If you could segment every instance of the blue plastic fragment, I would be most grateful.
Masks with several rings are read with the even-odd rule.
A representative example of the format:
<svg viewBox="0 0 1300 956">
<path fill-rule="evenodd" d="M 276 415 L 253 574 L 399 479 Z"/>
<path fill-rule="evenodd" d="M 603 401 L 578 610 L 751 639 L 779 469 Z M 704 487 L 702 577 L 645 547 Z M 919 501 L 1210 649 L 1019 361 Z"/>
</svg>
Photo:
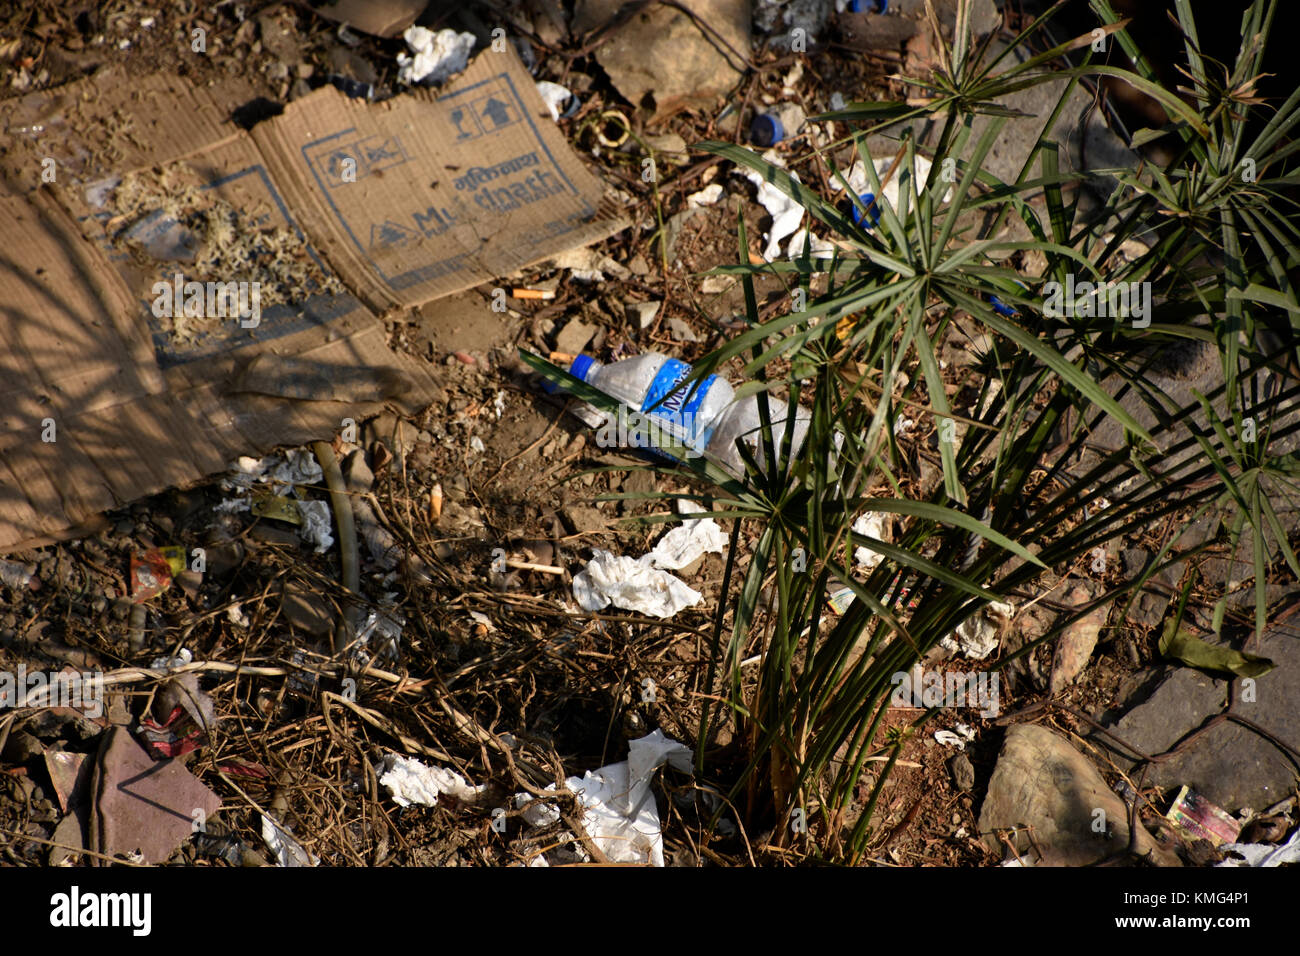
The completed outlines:
<svg viewBox="0 0 1300 956">
<path fill-rule="evenodd" d="M 868 192 L 859 195 L 862 205 L 872 217 L 870 223 L 865 226 L 869 229 L 879 224 L 881 214 L 879 208 L 874 202 L 875 198 L 873 193 Z M 857 204 L 853 204 L 851 208 L 852 221 L 857 225 L 863 225 L 863 211 Z"/>
<path fill-rule="evenodd" d="M 1015 317 L 1019 315 L 1018 310 L 1005 304 L 996 295 L 989 295 L 990 301 L 996 313 L 1005 317 Z"/>
<path fill-rule="evenodd" d="M 851 12 L 857 13 L 863 11 L 864 4 L 864 0 L 850 0 L 849 8 Z M 876 0 L 876 12 L 882 14 L 888 11 L 888 0 Z"/>
</svg>

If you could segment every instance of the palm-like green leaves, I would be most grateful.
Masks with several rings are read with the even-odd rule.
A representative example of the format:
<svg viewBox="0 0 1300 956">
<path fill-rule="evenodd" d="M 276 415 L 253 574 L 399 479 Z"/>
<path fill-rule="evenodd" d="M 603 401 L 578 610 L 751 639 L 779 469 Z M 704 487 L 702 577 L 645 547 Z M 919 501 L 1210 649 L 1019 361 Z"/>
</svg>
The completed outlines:
<svg viewBox="0 0 1300 956">
<path fill-rule="evenodd" d="M 868 230 L 787 172 L 740 147 L 711 141 L 698 146 L 757 173 L 802 204 L 814 221 L 838 238 L 836 258 L 749 265 L 743 223 L 738 237 L 742 263 L 715 270 L 742 276 L 749 328 L 699 362 L 693 377 L 737 371 L 761 384 L 774 410 L 798 401 L 812 413 L 807 438 L 798 450 L 772 442 L 769 414 L 746 481 L 731 480 L 707 461 L 690 463 L 690 475 L 715 486 L 715 511 L 735 518 L 703 696 L 702 741 L 716 719 L 735 719 L 748 763 L 731 794 L 752 818 L 775 823 L 774 843 L 789 842 L 788 815 L 798 807 L 819 825 L 817 846 L 835 858 L 858 859 L 871 847 L 876 799 L 909 734 L 887 710 L 893 682 L 988 601 L 1036 595 L 1045 567 L 1063 571 L 1106 542 L 1140 532 L 1166 516 L 1224 508 L 1232 546 L 1248 531 L 1253 542 L 1257 628 L 1262 628 L 1270 552 L 1300 576 L 1281 513 L 1291 508 L 1300 420 L 1285 413 L 1300 391 L 1293 377 L 1300 309 L 1287 275 L 1300 261 L 1293 203 L 1299 91 L 1252 127 L 1264 40 L 1277 3 L 1255 0 L 1245 14 L 1239 61 L 1222 69 L 1201 55 L 1188 0 L 1176 4 L 1186 40 L 1192 103 L 1161 87 L 1106 0 L 1093 0 L 1105 35 L 1119 41 L 1137 72 L 1090 63 L 1060 69 L 1061 55 L 1089 47 L 1090 34 L 1017 64 L 970 41 L 965 1 L 936 75 L 915 84 L 923 95 L 898 104 L 859 104 L 819 118 L 866 125 L 853 138 L 873 194 L 883 198 L 882 181 L 865 149 L 866 135 L 924 116 L 940 121 L 930 174 L 918 183 L 918 146 L 905 131 L 899 141 L 897 209 L 878 197 L 880 223 Z M 1117 76 L 1162 104 L 1181 146 L 1171 167 L 1105 170 L 1119 182 L 1100 211 L 1081 222 L 1074 196 L 1083 176 L 1060 173 L 1055 146 L 1043 139 L 1014 183 L 1000 183 L 981 168 L 1009 113 L 997 100 L 1032 84 L 1087 75 Z M 1042 286 L 1068 275 L 1152 284 L 1154 307 L 1148 326 L 1109 318 L 1046 315 Z M 1182 409 L 1158 388 L 1150 371 L 1154 352 L 1178 340 L 1212 343 L 1222 357 L 1225 383 Z M 992 339 L 978 396 L 970 408 L 955 406 L 937 355 L 954 324 Z M 762 272 L 805 287 L 820 273 L 829 287 L 803 310 L 760 322 L 751 280 Z M 936 457 L 942 480 L 926 488 L 894 434 L 904 413 L 924 436 L 918 454 Z M 1090 426 L 1107 417 L 1122 425 L 1123 447 L 1084 452 Z M 852 525 L 870 511 L 892 515 L 894 535 L 863 537 Z M 999 255 L 1032 248 L 1043 264 L 1037 275 L 1018 272 Z M 1015 243 L 996 239 L 1008 216 L 1022 220 L 1033 238 Z M 1172 540 L 1134 582 L 1137 586 L 1170 559 Z M 860 546 L 882 556 L 869 572 L 853 558 Z M 1271 392 L 1258 385 L 1266 367 L 1284 378 Z M 829 595 L 844 588 L 854 596 L 840 614 Z M 979 112 L 994 116 L 972 143 L 973 116 Z M 861 803 L 858 789 L 869 766 L 877 782 Z M 831 164 L 832 179 L 847 187 L 847 173 Z M 1053 112 L 1049 130 L 1074 84 L 1070 82 Z M 994 295 L 1013 313 L 994 311 Z"/>
</svg>

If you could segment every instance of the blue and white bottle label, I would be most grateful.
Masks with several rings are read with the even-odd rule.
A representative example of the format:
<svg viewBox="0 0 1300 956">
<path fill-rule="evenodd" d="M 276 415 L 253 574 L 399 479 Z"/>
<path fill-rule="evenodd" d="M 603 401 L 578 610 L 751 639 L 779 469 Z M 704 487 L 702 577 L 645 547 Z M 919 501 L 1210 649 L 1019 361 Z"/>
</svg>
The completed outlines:
<svg viewBox="0 0 1300 956">
<path fill-rule="evenodd" d="M 640 410 L 679 430 L 686 442 L 693 445 L 697 443 L 696 427 L 707 423 L 698 422 L 699 409 L 717 378 L 711 374 L 698 383 L 693 392 L 684 387 L 679 387 L 692 371 L 691 366 L 676 359 L 668 359 L 659 370 L 651 384 Z"/>
</svg>

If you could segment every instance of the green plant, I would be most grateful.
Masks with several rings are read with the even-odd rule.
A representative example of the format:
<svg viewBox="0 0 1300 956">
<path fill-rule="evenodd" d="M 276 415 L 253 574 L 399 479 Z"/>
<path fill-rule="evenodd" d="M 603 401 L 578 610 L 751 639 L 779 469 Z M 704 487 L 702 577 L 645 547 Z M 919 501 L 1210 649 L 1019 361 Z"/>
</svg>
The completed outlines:
<svg viewBox="0 0 1300 956">
<path fill-rule="evenodd" d="M 1224 509 L 1233 547 L 1248 526 L 1255 541 L 1256 629 L 1262 631 L 1269 545 L 1300 575 L 1276 502 L 1295 486 L 1297 421 L 1284 413 L 1300 396 L 1294 368 L 1297 305 L 1286 275 L 1296 266 L 1296 230 L 1287 214 L 1296 180 L 1291 131 L 1300 115 L 1300 92 L 1286 99 L 1247 146 L 1242 137 L 1260 103 L 1253 89 L 1276 2 L 1254 0 L 1243 20 L 1243 52 L 1221 83 L 1199 52 L 1188 3 L 1179 0 L 1194 93 L 1191 104 L 1158 86 L 1105 0 L 1092 4 L 1139 71 L 1091 63 L 1090 34 L 1013 65 L 970 39 L 962 0 L 954 44 L 944 47 L 939 71 L 906 103 L 858 104 L 819 118 L 867 124 L 849 138 L 877 198 L 883 186 L 865 147 L 868 135 L 899 126 L 898 208 L 879 201 L 880 225 L 867 229 L 781 169 L 738 145 L 705 142 L 699 146 L 756 172 L 801 203 L 837 240 L 835 257 L 750 265 L 743 219 L 738 226 L 740 264 L 713 270 L 742 279 L 749 328 L 696 364 L 695 380 L 733 363 L 776 407 L 804 404 L 812 414 L 806 440 L 794 455 L 789 434 L 776 446 L 764 404 L 762 439 L 743 482 L 698 459 L 681 469 L 711 486 L 714 515 L 734 520 L 706 690 L 726 703 L 703 707 L 700 741 L 725 705 L 740 728 L 748 763 L 733 788 L 752 820 L 774 821 L 778 846 L 791 838 L 784 823 L 795 808 L 822 825 L 820 847 L 830 858 L 859 861 L 873 844 L 873 809 L 909 734 L 886 720 L 894 681 L 988 602 L 1031 595 L 1047 570 L 1066 571 L 1094 550 L 1167 516 Z M 1182 147 L 1171 167 L 1062 172 L 1054 143 L 1043 137 L 1013 183 L 1001 183 L 981 167 L 1011 112 L 995 100 L 1038 82 L 1068 80 L 1046 128 L 1051 129 L 1076 81 L 1089 74 L 1122 78 L 1162 103 Z M 1072 275 L 1099 281 L 1150 282 L 1157 296 L 1149 324 L 1043 308 L 1047 285 Z M 1212 343 L 1222 357 L 1226 382 L 1190 407 L 1179 407 L 1148 374 L 1160 349 L 1180 339 Z M 955 410 L 946 391 L 936 347 L 954 329 L 990 336 L 980 387 L 967 415 Z M 904 409 L 935 431 L 942 480 L 926 488 L 900 450 L 894 429 Z M 761 273 L 777 276 L 807 301 L 807 308 L 760 322 L 752 279 Z M 1106 593 L 1016 655 L 1022 656 L 1098 605 L 1138 586 L 1170 560 L 1171 540 L 1138 578 Z M 919 116 L 940 122 L 928 176 L 918 175 L 920 149 L 903 125 Z M 1118 182 L 1098 211 L 1083 219 L 1076 194 L 1086 178 L 1105 175 Z M 892 514 L 900 532 L 888 541 L 853 531 L 855 520 L 871 512 Z M 1123 427 L 1121 448 L 1086 449 L 1089 429 L 1105 416 Z M 1032 250 L 1042 267 L 1031 274 L 1011 267 L 1007 255 Z M 1124 241 L 1143 235 L 1153 238 L 1149 252 L 1124 260 Z M 998 239 L 1010 216 L 1023 221 L 1029 240 Z M 869 574 L 854 564 L 857 546 L 884 556 Z M 828 593 L 847 588 L 855 598 L 840 615 L 829 609 Z M 1049 69 L 1064 53 L 1082 50 L 1083 65 Z M 817 154 L 842 185 L 848 181 L 830 159 L 840 142 Z M 878 771 L 865 801 L 858 792 L 868 766 Z M 1255 181 L 1236 175 L 1243 157 L 1254 160 Z M 1266 369 L 1282 378 L 1278 389 L 1261 385 Z M 1046 15 L 1014 40 L 1019 45 L 1044 22 Z M 977 137 L 974 119 L 991 117 Z M 812 295 L 814 276 L 828 287 Z"/>
</svg>

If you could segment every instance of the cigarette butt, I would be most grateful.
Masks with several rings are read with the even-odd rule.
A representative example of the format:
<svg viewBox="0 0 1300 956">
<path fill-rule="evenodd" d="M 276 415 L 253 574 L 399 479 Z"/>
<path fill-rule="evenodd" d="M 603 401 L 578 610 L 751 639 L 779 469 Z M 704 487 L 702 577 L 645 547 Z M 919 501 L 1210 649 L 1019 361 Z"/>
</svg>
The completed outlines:
<svg viewBox="0 0 1300 956">
<path fill-rule="evenodd" d="M 551 565 L 539 564 L 511 559 L 507 559 L 505 563 L 508 568 L 527 570 L 556 575 L 561 575 L 565 572 L 563 568 Z"/>
<path fill-rule="evenodd" d="M 570 353 L 558 352 L 551 352 L 549 355 L 550 361 L 557 364 L 571 365 L 576 358 L 576 356 Z"/>
<path fill-rule="evenodd" d="M 435 483 L 430 491 L 429 500 L 429 511 L 431 520 L 436 522 L 440 518 L 443 502 L 443 492 L 440 483 Z"/>
<path fill-rule="evenodd" d="M 751 265 L 759 265 L 763 264 L 767 261 L 759 254 L 751 251 L 749 254 L 749 260 Z"/>
<path fill-rule="evenodd" d="M 555 294 L 554 290 L 547 290 L 524 288 L 514 288 L 512 291 L 512 296 L 517 299 L 526 300 L 550 300 L 555 298 Z"/>
</svg>

